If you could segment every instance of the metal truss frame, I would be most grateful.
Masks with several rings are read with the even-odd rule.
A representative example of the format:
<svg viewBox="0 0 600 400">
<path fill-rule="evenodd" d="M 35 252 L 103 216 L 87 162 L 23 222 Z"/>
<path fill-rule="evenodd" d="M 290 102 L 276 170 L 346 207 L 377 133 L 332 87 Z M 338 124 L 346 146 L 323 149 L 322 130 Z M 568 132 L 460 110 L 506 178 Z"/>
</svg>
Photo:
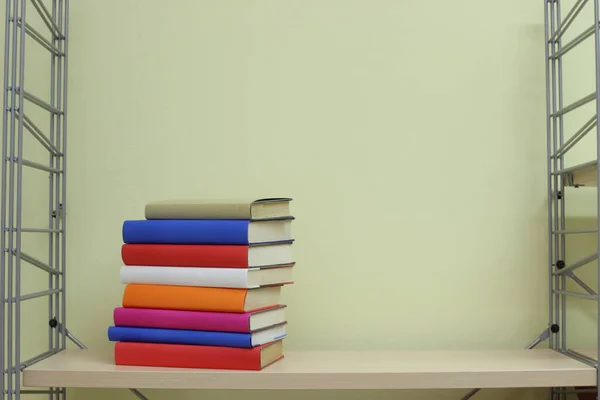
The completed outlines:
<svg viewBox="0 0 600 400">
<path fill-rule="evenodd" d="M 53 387 L 43 390 L 25 390 L 21 388 L 21 373 L 23 369 L 66 349 L 66 338 L 82 349 L 86 347 L 66 329 L 66 223 L 67 123 L 69 8 L 69 0 L 48 0 L 46 5 L 43 0 L 5 0 L 5 32 L 3 120 L 2 133 L 2 161 L 1 238 L 3 253 L 0 262 L 0 298 L 4 301 L 0 310 L 0 334 L 3 340 L 1 363 L 3 378 L 0 382 L 3 399 L 18 400 L 25 394 L 47 394 L 50 400 L 66 399 L 66 388 Z M 48 297 L 48 343 L 47 350 L 25 361 L 21 355 L 22 302 L 41 297 Z M 23 227 L 23 171 L 26 167 L 48 174 L 49 181 L 48 202 L 48 225 L 44 227 Z M 29 90 L 25 72 L 27 39 L 31 39 L 48 52 L 50 59 L 50 92 L 48 100 L 44 99 Z M 32 293 L 22 293 L 22 268 L 38 268 L 48 274 L 48 286 L 46 290 Z M 21 247 L 23 235 L 48 235 L 48 259 L 41 260 L 33 256 Z M 48 163 L 42 163 L 26 159 L 23 154 L 25 134 L 31 135 L 48 153 Z M 42 109 L 48 116 L 48 125 L 44 127 L 35 123 L 28 112 L 30 106 Z M 28 13 L 37 13 L 47 28 L 45 34 L 34 28 L 29 22 Z M 138 390 L 130 389 L 138 398 L 147 400 Z"/>
</svg>

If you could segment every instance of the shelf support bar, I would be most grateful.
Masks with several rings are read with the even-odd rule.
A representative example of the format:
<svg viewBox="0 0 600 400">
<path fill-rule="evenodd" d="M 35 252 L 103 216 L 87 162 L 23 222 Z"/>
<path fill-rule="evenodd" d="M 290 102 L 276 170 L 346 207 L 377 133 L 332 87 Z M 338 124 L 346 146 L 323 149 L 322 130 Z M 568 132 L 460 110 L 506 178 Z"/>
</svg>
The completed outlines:
<svg viewBox="0 0 600 400">
<path fill-rule="evenodd" d="M 563 35 L 574 20 L 586 4 L 588 0 L 577 0 L 577 1 L 565 17 L 562 23 L 558 27 L 552 35 L 548 41 L 554 41 L 558 39 Z"/>
<path fill-rule="evenodd" d="M 21 390 L 20 393 L 23 394 L 53 394 L 62 393 L 62 390 Z"/>
<path fill-rule="evenodd" d="M 47 264 L 21 251 L 20 255 L 22 260 L 27 262 L 51 274 L 56 275 L 60 274 L 60 271 L 59 271 Z"/>
<path fill-rule="evenodd" d="M 45 101 L 34 95 L 24 90 L 23 91 L 23 98 L 40 107 L 46 110 L 51 113 L 58 115 L 62 115 L 62 112 L 58 109 L 52 106 Z M 19 91 L 19 88 L 17 88 L 17 91 Z M 21 93 L 16 92 L 19 94 Z"/>
<path fill-rule="evenodd" d="M 596 233 L 599 231 L 598 230 L 594 228 L 595 229 L 589 229 L 569 230 L 558 230 L 551 232 L 554 234 L 566 235 L 569 234 L 587 234 Z"/>
<path fill-rule="evenodd" d="M 560 109 L 551 115 L 552 118 L 560 117 L 592 101 L 596 100 L 597 94 L 594 92 L 574 102 L 567 106 Z"/>
<path fill-rule="evenodd" d="M 532 349 L 542 342 L 550 338 L 551 328 L 547 328 L 539 334 L 539 336 L 525 347 L 525 349 Z M 468 400 L 481 390 L 482 389 L 478 388 L 472 390 L 460 399 L 463 400 Z"/>
<path fill-rule="evenodd" d="M 555 60 L 563 56 L 571 50 L 581 43 L 586 39 L 593 35 L 595 28 L 594 24 L 587 29 L 571 41 L 561 48 L 562 49 L 551 56 Z"/>
<path fill-rule="evenodd" d="M 594 253 L 590 255 L 583 258 L 579 260 L 573 264 L 567 267 L 565 267 L 559 270 L 554 273 L 555 276 L 560 275 L 565 275 L 574 270 L 581 267 L 586 265 L 594 261 L 598 258 L 598 253 Z"/>
<path fill-rule="evenodd" d="M 49 173 L 58 174 L 62 173 L 62 171 L 56 168 L 54 168 L 35 162 L 28 160 L 21 159 L 20 161 L 22 165 L 42 171 L 48 172 Z M 13 161 L 18 162 L 20 162 L 19 161 L 18 157 Z"/>
<path fill-rule="evenodd" d="M 87 347 L 79 340 L 73 335 L 72 335 L 68 329 L 64 327 L 62 323 L 58 322 L 56 318 L 52 318 L 49 322 L 50 327 L 57 329 L 59 333 L 60 333 L 66 337 L 70 340 L 78 347 L 81 349 L 87 349 Z"/>
<path fill-rule="evenodd" d="M 589 294 L 570 291 L 562 290 L 555 290 L 554 292 L 558 294 L 586 299 L 593 300 L 598 300 L 598 296 Z"/>
<path fill-rule="evenodd" d="M 566 274 L 566 275 L 572 279 L 574 281 L 582 288 L 591 295 L 593 296 L 597 296 L 598 294 L 588 285 L 581 279 L 575 275 L 575 274 L 571 271 Z"/>
<path fill-rule="evenodd" d="M 45 38 L 44 38 L 42 34 L 29 25 L 30 24 L 24 23 L 25 30 L 28 35 L 39 44 L 46 49 L 57 56 L 63 56 L 63 53 L 56 48 Z M 19 27 L 21 27 L 22 21 L 19 19 L 17 23 Z"/>
<path fill-rule="evenodd" d="M 150 400 L 146 397 L 136 389 L 129 389 L 135 396 L 142 400 Z"/>
<path fill-rule="evenodd" d="M 552 157 L 557 158 L 562 157 L 582 139 L 584 138 L 586 134 L 590 132 L 596 125 L 597 116 L 595 115 L 587 121 L 575 134 L 560 147 Z"/>
<path fill-rule="evenodd" d="M 31 2 L 34 7 L 42 20 L 54 36 L 59 39 L 64 39 L 64 36 L 47 9 L 44 5 L 42 1 L 39 1 L 39 5 L 37 0 L 31 0 Z"/>
<path fill-rule="evenodd" d="M 597 368 L 597 361 L 592 358 L 571 349 L 567 349 L 565 352 L 566 355 L 577 360 L 582 362 L 594 368 Z"/>
<path fill-rule="evenodd" d="M 62 154 L 44 133 L 33 122 L 26 114 L 23 114 L 23 125 L 39 143 L 55 156 L 62 156 Z M 15 111 L 15 117 L 19 119 L 19 113 Z"/>
<path fill-rule="evenodd" d="M 21 371 L 29 366 L 46 359 L 53 355 L 57 353 L 57 349 L 52 349 L 45 352 L 20 363 L 17 367 L 13 367 L 10 369 L 5 369 L 4 372 L 5 374 L 12 373 L 14 374 L 17 370 Z"/>
</svg>

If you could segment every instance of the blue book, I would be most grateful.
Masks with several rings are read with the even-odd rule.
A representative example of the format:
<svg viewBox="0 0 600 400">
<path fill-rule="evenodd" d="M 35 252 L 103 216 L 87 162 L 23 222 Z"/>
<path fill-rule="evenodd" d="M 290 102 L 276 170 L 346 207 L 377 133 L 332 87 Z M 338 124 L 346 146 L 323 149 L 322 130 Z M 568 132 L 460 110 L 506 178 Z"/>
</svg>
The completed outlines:
<svg viewBox="0 0 600 400">
<path fill-rule="evenodd" d="M 286 324 L 284 323 L 250 333 L 239 333 L 207 331 L 152 328 L 134 327 L 110 326 L 108 329 L 108 335 L 109 341 L 122 342 L 136 342 L 151 343 L 196 345 L 229 347 L 244 348 L 250 348 L 277 340 L 286 336 Z"/>
<path fill-rule="evenodd" d="M 204 244 L 227 245 L 245 245 L 267 243 L 289 242 L 293 241 L 291 234 L 291 224 L 293 217 L 256 221 L 248 220 L 128 220 L 123 223 L 122 232 L 124 243 L 131 244 Z"/>
</svg>

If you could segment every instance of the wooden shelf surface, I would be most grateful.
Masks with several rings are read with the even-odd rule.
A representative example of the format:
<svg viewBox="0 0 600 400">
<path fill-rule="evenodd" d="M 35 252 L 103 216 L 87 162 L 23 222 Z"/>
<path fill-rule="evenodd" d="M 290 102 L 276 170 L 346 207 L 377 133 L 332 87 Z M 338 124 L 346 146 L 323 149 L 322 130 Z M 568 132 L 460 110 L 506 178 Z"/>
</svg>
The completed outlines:
<svg viewBox="0 0 600 400">
<path fill-rule="evenodd" d="M 592 161 L 566 168 L 555 173 L 562 176 L 565 186 L 597 187 L 597 161 Z"/>
<path fill-rule="evenodd" d="M 548 349 L 473 351 L 286 351 L 284 359 L 260 371 L 199 370 L 185 369 L 114 366 L 111 354 L 95 353 L 89 350 L 68 349 L 25 369 L 23 373 L 23 384 L 27 387 L 52 387 L 204 389 L 427 389 L 584 386 L 595 385 L 596 378 L 595 368 Z"/>
</svg>

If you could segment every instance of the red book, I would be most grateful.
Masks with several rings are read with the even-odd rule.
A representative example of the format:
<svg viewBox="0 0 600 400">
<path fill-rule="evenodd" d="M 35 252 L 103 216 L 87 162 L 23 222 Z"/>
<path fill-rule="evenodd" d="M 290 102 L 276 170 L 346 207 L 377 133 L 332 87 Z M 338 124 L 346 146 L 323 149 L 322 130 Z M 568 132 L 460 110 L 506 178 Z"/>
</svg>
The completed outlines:
<svg viewBox="0 0 600 400">
<path fill-rule="evenodd" d="M 162 244 L 124 244 L 121 251 L 122 259 L 125 265 L 158 266 L 201 267 L 245 268 L 293 264 L 292 253 L 292 243 L 286 243 L 251 245 L 206 245 Z"/>
<path fill-rule="evenodd" d="M 261 370 L 267 366 L 283 358 L 283 341 L 280 340 L 252 348 L 243 348 L 173 344 L 126 342 L 116 342 L 114 349 L 115 365 L 137 366 L 207 369 L 248 370 Z"/>
</svg>

